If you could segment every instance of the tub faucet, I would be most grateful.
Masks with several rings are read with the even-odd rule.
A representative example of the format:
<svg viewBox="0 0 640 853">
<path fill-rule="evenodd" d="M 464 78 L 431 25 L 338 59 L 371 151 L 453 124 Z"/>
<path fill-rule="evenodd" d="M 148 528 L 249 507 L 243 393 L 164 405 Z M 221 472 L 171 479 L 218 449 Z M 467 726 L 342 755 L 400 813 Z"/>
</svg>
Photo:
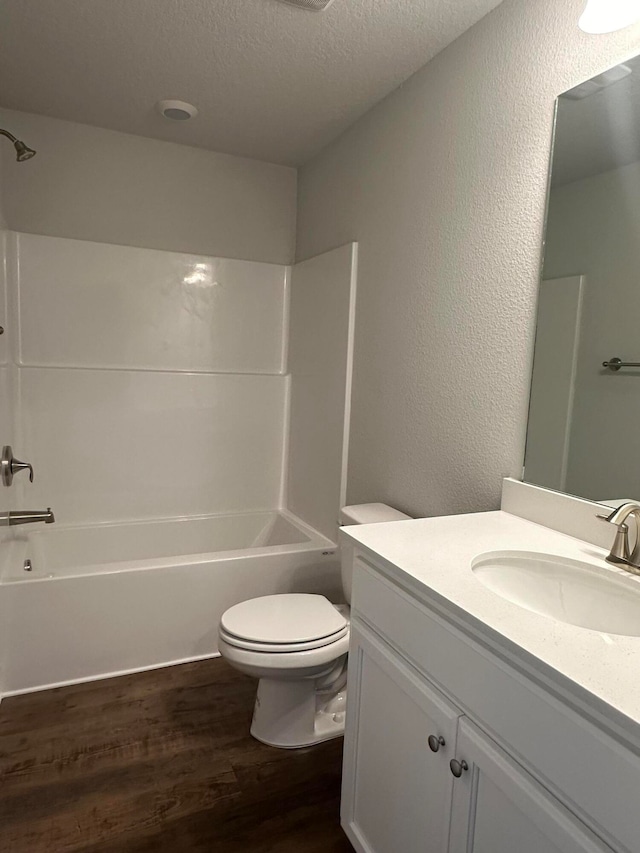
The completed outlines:
<svg viewBox="0 0 640 853">
<path fill-rule="evenodd" d="M 0 513 L 0 527 L 5 526 L 11 526 L 38 522 L 42 522 L 49 524 L 55 522 L 55 517 L 50 507 L 46 511 L 40 510 L 22 510 L 4 513 Z"/>
<path fill-rule="evenodd" d="M 614 541 L 610 553 L 606 558 L 606 560 L 634 574 L 640 574 L 640 505 L 633 502 L 628 502 L 615 509 L 607 516 L 598 514 L 598 518 L 614 525 L 617 529 Z M 626 522 L 632 515 L 636 522 L 636 540 L 632 550 L 629 540 L 629 528 Z"/>
</svg>

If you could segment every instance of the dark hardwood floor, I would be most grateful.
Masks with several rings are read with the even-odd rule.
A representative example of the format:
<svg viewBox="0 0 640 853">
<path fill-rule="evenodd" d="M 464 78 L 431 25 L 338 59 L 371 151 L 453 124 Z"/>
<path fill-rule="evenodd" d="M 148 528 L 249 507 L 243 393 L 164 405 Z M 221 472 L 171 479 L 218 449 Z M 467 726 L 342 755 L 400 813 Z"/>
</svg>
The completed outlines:
<svg viewBox="0 0 640 853">
<path fill-rule="evenodd" d="M 342 740 L 303 750 L 287 751 L 263 746 L 248 735 L 256 684 L 218 659 L 7 699 L 0 703 L 0 852 L 5 853 L 56 853 L 70 850 L 85 853 L 124 853 L 202 851 L 268 853 L 344 853 L 352 851 L 339 826 L 339 795 Z"/>
</svg>

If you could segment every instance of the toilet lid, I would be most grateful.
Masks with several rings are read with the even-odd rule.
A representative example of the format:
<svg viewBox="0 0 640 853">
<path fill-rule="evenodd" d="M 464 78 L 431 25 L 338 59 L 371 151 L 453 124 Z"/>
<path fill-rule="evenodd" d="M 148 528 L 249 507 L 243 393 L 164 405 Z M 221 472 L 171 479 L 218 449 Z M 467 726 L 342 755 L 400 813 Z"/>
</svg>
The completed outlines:
<svg viewBox="0 0 640 853">
<path fill-rule="evenodd" d="M 252 643 L 275 645 L 297 645 L 330 638 L 344 633 L 348 623 L 343 614 L 338 611 L 325 597 L 320 595 L 292 593 L 266 596 L 248 600 L 232 607 L 223 614 L 221 621 L 221 628 L 225 633 Z"/>
</svg>

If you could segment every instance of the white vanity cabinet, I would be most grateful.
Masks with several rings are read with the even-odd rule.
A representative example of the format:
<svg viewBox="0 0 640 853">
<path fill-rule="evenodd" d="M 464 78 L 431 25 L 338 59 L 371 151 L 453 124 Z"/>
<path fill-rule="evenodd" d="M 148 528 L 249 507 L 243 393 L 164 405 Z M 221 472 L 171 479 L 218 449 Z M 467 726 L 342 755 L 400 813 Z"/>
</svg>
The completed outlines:
<svg viewBox="0 0 640 853">
<path fill-rule="evenodd" d="M 449 853 L 564 853 L 603 853 L 612 849 L 600 841 L 553 796 L 491 739 L 487 737 L 469 719 L 461 718 L 457 750 L 467 767 L 454 785 Z"/>
<path fill-rule="evenodd" d="M 638 853 L 640 849 L 640 763 L 637 755 L 535 684 L 490 649 L 484 648 L 429 607 L 427 597 L 418 602 L 368 557 L 356 559 L 352 603 L 352 636 L 341 814 L 343 828 L 358 853 Z"/>
<path fill-rule="evenodd" d="M 353 629 L 351 644 L 349 701 L 357 712 L 351 715 L 347 768 L 343 788 L 343 805 L 351 839 L 358 849 L 370 853 L 422 853 L 426 851 L 446 853 L 448 846 L 449 819 L 454 779 L 447 769 L 449 758 L 454 755 L 458 721 L 461 712 L 442 695 L 403 664 L 402 660 L 364 629 Z"/>
</svg>

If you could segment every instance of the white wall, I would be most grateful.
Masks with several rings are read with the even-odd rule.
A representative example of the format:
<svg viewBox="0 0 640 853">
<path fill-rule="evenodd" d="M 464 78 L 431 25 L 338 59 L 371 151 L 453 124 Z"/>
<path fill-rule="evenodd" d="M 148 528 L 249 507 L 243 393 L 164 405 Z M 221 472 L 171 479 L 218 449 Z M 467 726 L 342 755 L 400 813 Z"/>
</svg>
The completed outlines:
<svg viewBox="0 0 640 853">
<path fill-rule="evenodd" d="M 640 314 L 640 162 L 552 189 L 550 202 L 545 263 L 545 278 L 570 274 L 585 274 L 586 282 L 575 391 L 574 414 L 570 436 L 566 491 L 596 500 L 636 497 L 640 491 L 636 465 L 629 463 L 640 455 L 640 371 L 628 370 L 612 373 L 602 368 L 602 361 L 615 357 L 630 361 L 640 361 L 640 337 L 638 329 Z"/>
<path fill-rule="evenodd" d="M 8 312 L 6 278 L 6 233 L 0 226 L 0 325 L 5 331 L 0 337 L 0 451 L 3 445 L 11 443 L 13 430 L 13 412 L 11 388 L 11 371 L 9 353 Z M 0 483 L 0 512 L 7 512 L 11 508 L 9 490 Z M 5 538 L 8 532 L 7 528 L 0 527 L 0 541 Z"/>
<path fill-rule="evenodd" d="M 17 427 L 13 445 L 16 455 L 33 463 L 37 477 L 32 485 L 19 476 L 12 490 L 13 508 L 52 506 L 59 524 L 170 517 L 276 508 L 280 502 L 286 395 L 284 349 L 287 267 L 47 237 L 11 234 L 10 282 L 14 311 L 9 323 L 17 372 Z"/>
<path fill-rule="evenodd" d="M 8 292 L 7 287 L 6 264 L 7 233 L 2 225 L 2 173 L 0 169 L 0 325 L 4 331 L 0 338 L 0 449 L 6 444 L 11 444 L 13 437 L 13 414 L 12 371 L 10 361 L 10 325 L 8 321 Z M 0 483 L 0 513 L 9 511 L 11 507 L 11 496 L 9 490 Z M 8 529 L 0 527 L 0 542 L 8 536 Z M 0 554 L 0 563 L 2 558 Z"/>
<path fill-rule="evenodd" d="M 336 540 L 340 507 L 345 504 L 347 441 L 349 428 L 357 265 L 357 245 L 350 244 L 295 265 L 292 273 L 289 336 L 289 370 L 291 374 L 287 506 L 293 513 L 330 539 Z"/>
<path fill-rule="evenodd" d="M 299 172 L 298 256 L 301 260 L 352 240 L 359 241 L 359 284 L 348 497 L 349 502 L 383 500 L 416 515 L 492 509 L 498 506 L 502 475 L 520 475 L 522 468 L 544 209 L 554 100 L 559 93 L 640 51 L 640 26 L 603 37 L 586 36 L 576 27 L 584 0 L 507 0 L 368 114 Z"/>
<path fill-rule="evenodd" d="M 6 139 L 0 147 L 3 175 L 3 208 L 8 227 L 16 231 L 94 241 L 276 263 L 291 263 L 295 240 L 296 173 L 294 169 L 26 113 L 0 110 L 0 124 L 37 151 L 37 156 L 26 163 L 16 163 L 13 147 Z"/>
<path fill-rule="evenodd" d="M 6 223 L 4 213 L 4 197 L 5 193 L 4 178 L 4 171 L 3 166 L 2 159 L 0 156 L 0 229 L 6 228 Z"/>
<path fill-rule="evenodd" d="M 2 165 L 0 161 L 0 326 L 5 327 L 5 333 L 0 336 L 0 448 L 5 444 L 10 444 L 13 439 L 13 396 L 11 388 L 11 374 L 9 340 L 6 332 L 8 312 L 6 278 L 6 234 L 3 213 L 3 174 Z M 0 699 L 4 691 L 7 678 L 8 626 L 9 620 L 8 601 L 0 588 Z M 0 577 L 4 574 L 4 562 L 7 557 L 7 548 L 2 546 L 9 538 L 10 533 L 9 528 L 0 527 Z M 0 483 L 0 513 L 5 513 L 12 509 L 10 491 Z"/>
</svg>

